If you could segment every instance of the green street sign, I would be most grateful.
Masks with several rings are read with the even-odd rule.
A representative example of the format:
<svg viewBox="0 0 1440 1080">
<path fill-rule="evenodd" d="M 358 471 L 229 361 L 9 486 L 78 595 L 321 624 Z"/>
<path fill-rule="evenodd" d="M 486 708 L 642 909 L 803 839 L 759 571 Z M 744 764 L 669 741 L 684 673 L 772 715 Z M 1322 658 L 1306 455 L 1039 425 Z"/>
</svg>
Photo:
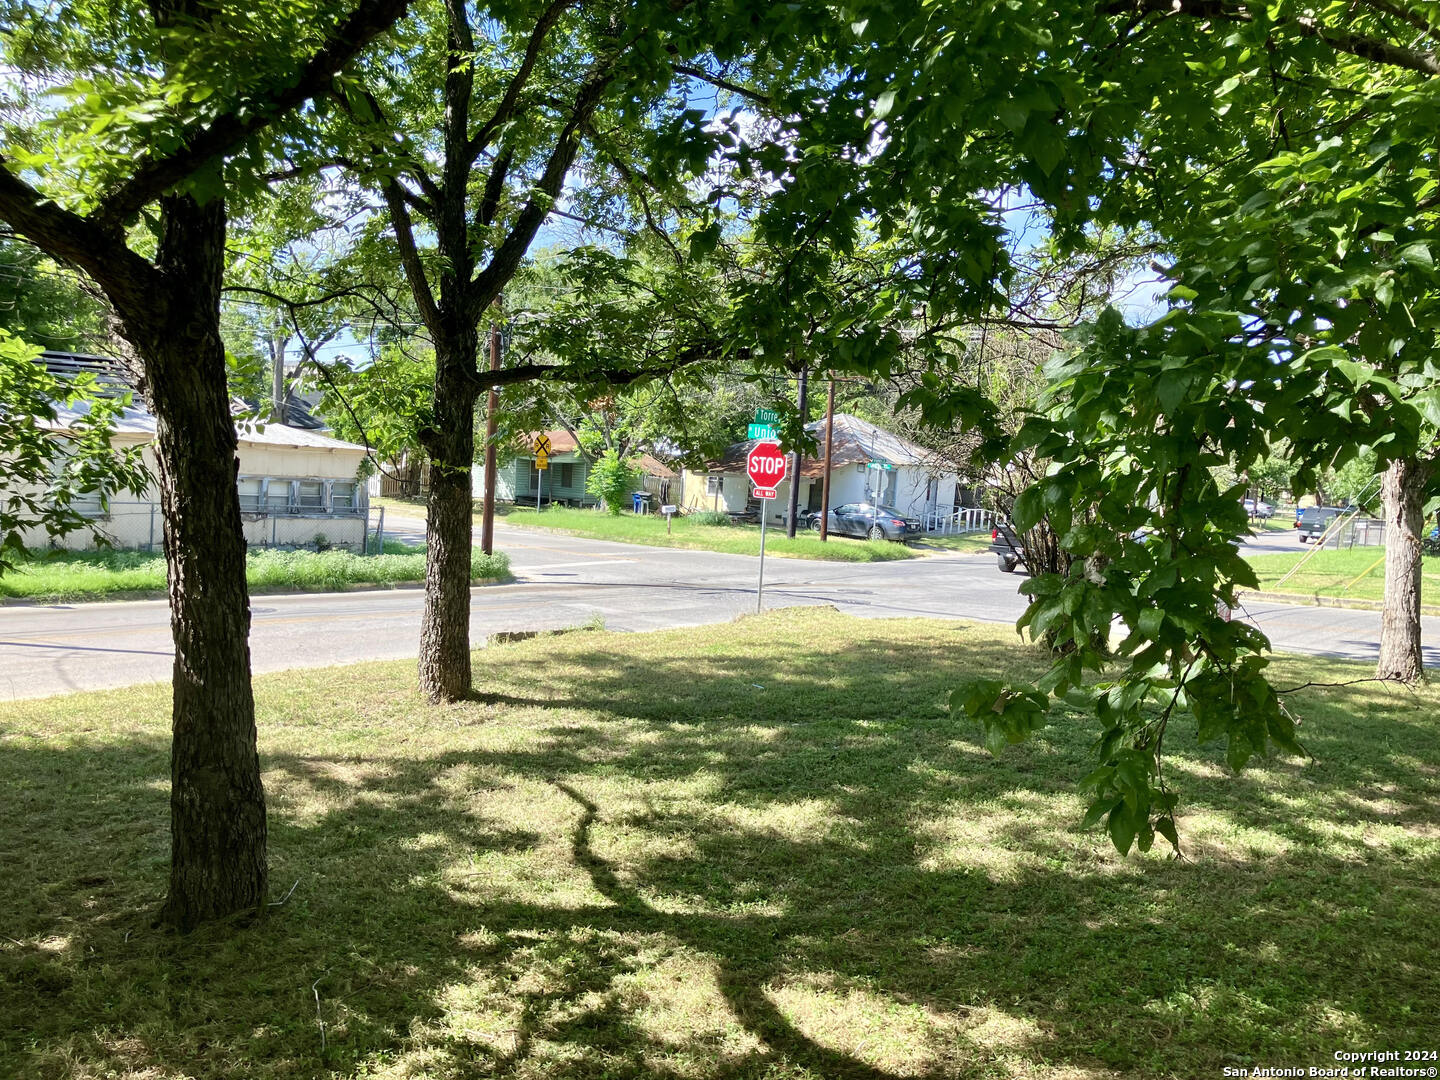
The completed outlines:
<svg viewBox="0 0 1440 1080">
<path fill-rule="evenodd" d="M 773 410 L 760 408 L 756 410 L 752 423 L 755 425 L 773 425 L 778 418 L 777 412 Z"/>
<path fill-rule="evenodd" d="M 887 471 L 893 471 L 894 465 L 888 462 L 872 461 L 867 462 L 867 468 L 871 469 Z"/>
<path fill-rule="evenodd" d="M 753 423 L 748 426 L 748 431 L 747 438 L 751 440 L 763 439 L 764 440 L 772 440 L 776 438 L 776 429 L 772 426 L 768 424 L 758 423 Z"/>
</svg>

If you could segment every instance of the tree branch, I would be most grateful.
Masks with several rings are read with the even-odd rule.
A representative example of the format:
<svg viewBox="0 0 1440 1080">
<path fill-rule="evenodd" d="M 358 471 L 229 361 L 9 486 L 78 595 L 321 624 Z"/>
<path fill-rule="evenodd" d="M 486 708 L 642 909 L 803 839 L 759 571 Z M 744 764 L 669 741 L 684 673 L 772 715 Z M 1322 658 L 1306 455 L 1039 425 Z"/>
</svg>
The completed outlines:
<svg viewBox="0 0 1440 1080">
<path fill-rule="evenodd" d="M 80 268 L 107 291 L 157 294 L 162 287 L 160 273 L 150 262 L 125 247 L 123 234 L 58 206 L 15 175 L 5 165 L 5 159 L 0 155 L 0 216 L 21 234 L 51 255 Z"/>
<path fill-rule="evenodd" d="M 179 148 L 166 156 L 147 156 L 131 176 L 103 195 L 92 217 L 102 229 L 118 229 L 146 204 L 195 173 L 204 163 L 233 149 L 241 140 L 263 130 L 297 106 L 324 91 L 336 73 L 403 15 L 410 0 L 362 0 L 301 68 L 292 84 L 267 88 L 269 92 L 245 98 L 229 112 L 188 130 L 177 140 Z"/>
<path fill-rule="evenodd" d="M 469 141 L 466 152 L 466 162 L 473 162 L 488 146 L 496 131 L 510 119 L 542 49 L 549 32 L 574 0 L 552 0 L 551 4 L 540 16 L 532 30 L 520 66 L 507 87 L 505 93 L 492 116 L 477 131 Z"/>
<path fill-rule="evenodd" d="M 606 88 L 613 77 L 618 53 L 595 67 L 577 94 L 569 120 L 558 136 L 540 179 L 533 187 L 531 197 L 519 214 L 504 241 L 499 245 L 487 266 L 473 278 L 467 299 L 475 318 L 495 300 L 504 284 L 513 276 L 540 226 L 549 214 L 579 149 L 578 133 L 597 107 Z"/>
<path fill-rule="evenodd" d="M 1366 4 L 1376 10 L 1402 20 L 1432 40 L 1440 44 L 1440 34 L 1434 25 L 1417 13 L 1387 0 L 1361 0 Z"/>
<path fill-rule="evenodd" d="M 468 20 L 466 0 L 446 0 L 448 48 L 443 97 L 445 107 L 442 175 L 443 197 L 436 201 L 438 242 L 443 253 L 457 266 L 468 266 L 470 259 L 466 213 L 468 183 L 473 159 L 468 154 L 468 130 L 474 85 L 474 36 Z M 468 269 L 462 272 L 462 279 L 468 275 Z"/>
<path fill-rule="evenodd" d="M 483 227 L 487 227 L 493 224 L 498 214 L 501 196 L 514 158 L 513 148 L 507 146 L 494 162 L 486 181 L 477 214 L 477 223 Z"/>
<path fill-rule="evenodd" d="M 1338 31 L 1322 25 L 1313 17 L 1278 18 L 1273 25 L 1278 28 L 1292 28 L 1302 35 L 1322 41 L 1337 51 L 1386 66 L 1397 67 L 1426 75 L 1440 75 L 1440 58 L 1435 53 L 1403 46 L 1365 35 Z M 1108 14 L 1138 13 L 1168 16 L 1183 15 L 1198 19 L 1247 23 L 1253 21 L 1252 13 L 1243 5 L 1222 0 L 1112 0 L 1105 9 Z"/>
<path fill-rule="evenodd" d="M 672 68 L 677 74 L 686 76 L 738 95 L 756 103 L 768 105 L 772 102 L 770 96 L 748 88 L 719 76 L 713 75 L 701 68 L 685 64 L 673 63 Z"/>
<path fill-rule="evenodd" d="M 392 179 L 384 184 L 383 190 L 396 236 L 402 265 L 421 318 L 432 335 L 438 337 L 441 325 L 440 314 L 416 244 L 411 218 L 398 182 Z"/>
<path fill-rule="evenodd" d="M 1339 51 L 1383 65 L 1402 68 L 1428 75 L 1440 75 L 1440 60 L 1435 53 L 1408 48 L 1358 34 L 1337 32 L 1322 26 L 1312 18 L 1300 17 L 1293 22 L 1303 35 L 1318 38 Z"/>
<path fill-rule="evenodd" d="M 408 196 L 416 208 L 432 220 L 443 200 L 441 189 L 425 169 L 423 155 L 416 153 L 404 134 L 397 131 L 386 117 L 382 104 L 373 92 L 362 89 L 361 96 L 378 124 L 388 133 L 395 133 L 396 142 L 388 146 L 385 141 L 369 132 L 370 140 L 378 152 L 387 153 L 398 149 L 406 159 L 405 171 L 417 184 L 428 206 L 420 205 L 412 194 L 402 188 L 402 193 Z M 342 93 L 337 98 L 345 112 L 363 128 L 366 122 L 358 116 L 348 100 Z M 357 172 L 362 171 L 356 162 L 345 160 L 340 163 Z"/>
</svg>

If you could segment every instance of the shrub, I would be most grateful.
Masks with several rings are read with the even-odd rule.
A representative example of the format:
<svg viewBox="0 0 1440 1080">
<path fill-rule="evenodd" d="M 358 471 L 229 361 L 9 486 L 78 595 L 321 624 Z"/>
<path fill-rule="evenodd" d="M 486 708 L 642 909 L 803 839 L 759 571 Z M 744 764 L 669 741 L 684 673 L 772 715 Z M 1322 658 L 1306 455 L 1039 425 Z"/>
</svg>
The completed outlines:
<svg viewBox="0 0 1440 1080">
<path fill-rule="evenodd" d="M 729 515 L 723 511 L 707 510 L 690 515 L 688 519 L 692 524 L 708 526 L 728 526 L 731 522 Z"/>
<path fill-rule="evenodd" d="M 599 500 L 612 515 L 619 515 L 628 503 L 630 494 L 638 479 L 636 471 L 614 451 L 610 451 L 593 463 L 587 476 L 586 491 Z"/>
</svg>

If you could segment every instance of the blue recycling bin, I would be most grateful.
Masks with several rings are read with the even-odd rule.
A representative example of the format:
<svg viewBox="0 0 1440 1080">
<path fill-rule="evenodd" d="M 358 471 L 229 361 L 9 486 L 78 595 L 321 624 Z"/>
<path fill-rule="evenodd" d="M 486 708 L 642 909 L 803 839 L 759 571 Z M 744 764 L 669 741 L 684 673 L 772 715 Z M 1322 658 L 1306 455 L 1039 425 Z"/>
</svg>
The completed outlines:
<svg viewBox="0 0 1440 1080">
<path fill-rule="evenodd" d="M 648 493 L 644 492 L 632 492 L 632 512 L 639 515 L 645 511 L 645 504 L 648 498 Z"/>
</svg>

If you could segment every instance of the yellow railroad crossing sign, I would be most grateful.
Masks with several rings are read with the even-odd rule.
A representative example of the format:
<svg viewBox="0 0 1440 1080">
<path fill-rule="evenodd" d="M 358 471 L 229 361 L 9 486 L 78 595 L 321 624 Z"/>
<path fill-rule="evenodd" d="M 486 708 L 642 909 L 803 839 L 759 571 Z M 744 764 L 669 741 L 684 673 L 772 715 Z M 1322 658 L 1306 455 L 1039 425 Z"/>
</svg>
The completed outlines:
<svg viewBox="0 0 1440 1080">
<path fill-rule="evenodd" d="M 538 470 L 545 470 L 548 466 L 548 455 L 542 451 L 536 453 L 536 466 Z"/>
<path fill-rule="evenodd" d="M 548 455 L 552 449 L 552 442 L 547 434 L 542 433 L 535 438 L 533 446 L 534 451 L 537 456 Z"/>
</svg>

